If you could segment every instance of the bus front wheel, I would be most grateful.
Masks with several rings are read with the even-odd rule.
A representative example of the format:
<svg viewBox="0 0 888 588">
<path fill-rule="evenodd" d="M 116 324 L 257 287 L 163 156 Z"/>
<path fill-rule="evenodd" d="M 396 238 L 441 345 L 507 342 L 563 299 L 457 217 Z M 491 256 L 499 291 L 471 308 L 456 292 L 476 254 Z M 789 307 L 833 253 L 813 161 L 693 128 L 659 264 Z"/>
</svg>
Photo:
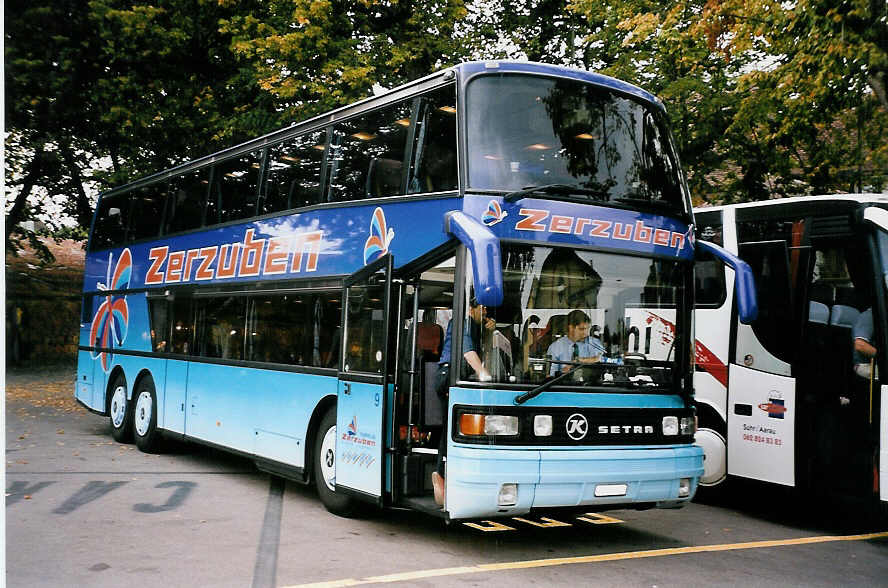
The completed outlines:
<svg viewBox="0 0 888 588">
<path fill-rule="evenodd" d="M 720 418 L 711 416 L 705 412 L 700 415 L 700 424 L 695 436 L 695 443 L 704 449 L 704 472 L 699 482 L 697 493 L 697 499 L 701 502 L 717 502 L 724 498 L 727 485 L 727 452 L 726 427 Z"/>
<path fill-rule="evenodd" d="M 150 453 L 157 451 L 160 441 L 160 434 L 157 428 L 157 402 L 155 388 L 150 376 L 141 380 L 134 395 L 133 420 L 133 428 L 136 446 L 143 452 Z"/>
<path fill-rule="evenodd" d="M 132 412 L 130 408 L 130 404 L 127 399 L 127 390 L 126 379 L 122 373 L 118 373 L 110 389 L 111 394 L 108 405 L 108 410 L 110 421 L 112 438 L 121 443 L 128 443 L 132 441 Z"/>
<path fill-rule="evenodd" d="M 318 428 L 313 448 L 313 478 L 320 498 L 327 510 L 337 515 L 346 517 L 353 516 L 356 512 L 355 499 L 335 492 L 336 476 L 336 410 L 332 407 L 323 417 Z"/>
</svg>

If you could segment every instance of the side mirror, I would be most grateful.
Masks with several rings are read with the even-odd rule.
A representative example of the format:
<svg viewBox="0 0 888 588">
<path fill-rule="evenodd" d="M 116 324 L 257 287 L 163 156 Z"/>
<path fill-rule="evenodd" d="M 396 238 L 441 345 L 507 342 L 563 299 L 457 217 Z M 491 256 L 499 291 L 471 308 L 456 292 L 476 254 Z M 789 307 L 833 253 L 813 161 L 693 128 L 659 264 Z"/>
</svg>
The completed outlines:
<svg viewBox="0 0 888 588">
<path fill-rule="evenodd" d="M 475 296 L 479 303 L 485 306 L 499 306 L 502 302 L 504 296 L 500 246 L 497 238 L 489 228 L 460 211 L 452 211 L 445 214 L 444 231 L 454 236 L 464 244 L 471 254 L 474 277 Z"/>
<path fill-rule="evenodd" d="M 739 319 L 742 324 L 750 324 L 757 318 L 758 310 L 754 276 L 748 264 L 738 257 L 716 244 L 702 240 L 696 240 L 696 251 L 709 253 L 734 270 L 735 274 L 735 290 Z"/>
</svg>

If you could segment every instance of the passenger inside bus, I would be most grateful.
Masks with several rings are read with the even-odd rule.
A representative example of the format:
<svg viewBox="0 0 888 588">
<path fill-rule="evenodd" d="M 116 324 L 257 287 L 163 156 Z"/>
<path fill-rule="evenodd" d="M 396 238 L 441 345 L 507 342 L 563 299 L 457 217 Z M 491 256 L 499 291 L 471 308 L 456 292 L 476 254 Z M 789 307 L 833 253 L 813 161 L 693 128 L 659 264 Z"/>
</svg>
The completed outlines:
<svg viewBox="0 0 888 588">
<path fill-rule="evenodd" d="M 444 331 L 442 327 L 436 323 L 436 316 L 437 312 L 434 310 L 425 310 L 421 320 L 418 324 L 417 339 L 417 350 L 421 352 L 424 361 L 439 361 L 444 339 Z"/>
<path fill-rule="evenodd" d="M 476 378 L 480 381 L 491 381 L 491 376 L 481 360 L 481 339 L 483 331 L 493 331 L 496 325 L 493 319 L 485 316 L 485 309 L 473 296 L 469 303 L 470 308 L 469 313 L 470 320 L 464 322 L 462 343 L 463 357 L 459 367 L 461 376 Z M 443 431 L 447 431 L 448 419 L 448 385 L 451 360 L 452 319 L 447 328 L 436 378 L 436 388 L 442 404 L 443 424 Z M 436 470 L 431 474 L 435 500 L 438 505 L 443 506 L 445 498 L 444 464 L 447 451 L 447 436 L 442 433 L 439 445 Z"/>
</svg>

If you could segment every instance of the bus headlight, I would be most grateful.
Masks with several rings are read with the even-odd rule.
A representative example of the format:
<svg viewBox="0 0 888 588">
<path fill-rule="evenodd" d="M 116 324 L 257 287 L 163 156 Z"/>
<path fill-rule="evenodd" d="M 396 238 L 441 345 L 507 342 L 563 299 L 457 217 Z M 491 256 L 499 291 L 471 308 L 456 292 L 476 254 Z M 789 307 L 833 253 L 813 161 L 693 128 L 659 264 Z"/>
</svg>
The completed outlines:
<svg viewBox="0 0 888 588">
<path fill-rule="evenodd" d="M 485 435 L 492 436 L 496 435 L 503 436 L 513 436 L 518 434 L 519 424 L 518 416 L 474 414 L 465 414 L 460 415 L 459 426 L 459 431 L 461 435 L 468 436 L 478 436 Z"/>
<path fill-rule="evenodd" d="M 534 434 L 537 436 L 551 436 L 553 432 L 553 420 L 551 415 L 534 415 Z"/>
<path fill-rule="evenodd" d="M 696 416 L 690 416 L 688 417 L 682 417 L 680 420 L 680 431 L 681 435 L 688 436 L 693 436 L 696 432 Z"/>
<path fill-rule="evenodd" d="M 673 436 L 678 434 L 679 430 L 679 426 L 678 417 L 674 416 L 665 416 L 662 420 L 662 430 L 664 436 Z"/>
</svg>

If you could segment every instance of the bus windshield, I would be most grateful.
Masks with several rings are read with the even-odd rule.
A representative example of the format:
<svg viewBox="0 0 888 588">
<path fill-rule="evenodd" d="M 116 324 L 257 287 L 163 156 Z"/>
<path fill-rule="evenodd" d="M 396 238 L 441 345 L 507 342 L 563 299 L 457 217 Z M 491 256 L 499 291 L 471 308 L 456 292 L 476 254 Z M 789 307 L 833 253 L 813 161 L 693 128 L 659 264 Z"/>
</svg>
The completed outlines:
<svg viewBox="0 0 888 588">
<path fill-rule="evenodd" d="M 476 346 L 486 371 L 479 377 L 464 361 L 462 379 L 477 380 L 519 384 L 541 383 L 574 367 L 585 364 L 559 383 L 566 386 L 644 389 L 659 392 L 674 385 L 673 377 L 685 338 L 684 325 L 676 325 L 677 311 L 684 295 L 683 265 L 674 261 L 581 250 L 512 244 L 504 244 L 502 253 L 506 298 L 500 307 L 478 307 L 468 303 L 463 346 Z M 472 291 L 469 287 L 466 299 L 472 301 Z"/>
<path fill-rule="evenodd" d="M 482 76 L 470 82 L 467 92 L 468 180 L 470 188 L 481 190 L 520 190 L 532 187 L 557 185 L 562 198 L 584 202 L 624 204 L 636 207 L 649 207 L 661 212 L 685 214 L 689 212 L 679 164 L 662 113 L 638 101 L 605 88 L 576 81 L 514 74 Z M 564 187 L 575 187 L 577 191 L 571 192 Z"/>
</svg>

